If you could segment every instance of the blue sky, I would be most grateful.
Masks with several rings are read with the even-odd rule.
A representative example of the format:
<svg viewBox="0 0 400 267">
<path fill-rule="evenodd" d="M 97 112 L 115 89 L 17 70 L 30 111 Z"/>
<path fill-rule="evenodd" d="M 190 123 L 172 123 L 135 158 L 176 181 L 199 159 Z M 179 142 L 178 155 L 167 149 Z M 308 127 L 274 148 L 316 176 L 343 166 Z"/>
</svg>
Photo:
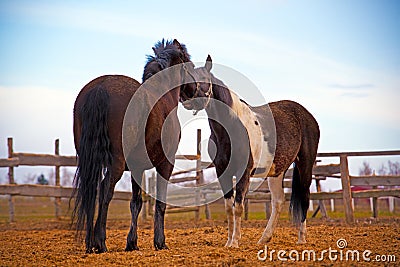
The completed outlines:
<svg viewBox="0 0 400 267">
<path fill-rule="evenodd" d="M 193 61 L 204 61 L 208 53 L 212 55 L 214 62 L 229 66 L 249 77 L 258 87 L 268 101 L 287 99 L 295 100 L 309 109 L 320 123 L 321 133 L 320 152 L 400 149 L 400 120 L 399 116 L 400 84 L 400 3 L 396 1 L 287 1 L 283 0 L 215 1 L 198 1 L 195 5 L 185 1 L 142 1 L 138 3 L 130 1 L 0 1 L 0 126 L 0 157 L 6 157 L 6 138 L 13 135 L 16 151 L 53 153 L 54 138 L 61 138 L 61 153 L 74 155 L 72 133 L 72 110 L 75 97 L 83 86 L 95 77 L 105 74 L 124 74 L 140 80 L 147 54 L 151 54 L 154 43 L 163 38 L 176 38 L 187 45 Z"/>
</svg>

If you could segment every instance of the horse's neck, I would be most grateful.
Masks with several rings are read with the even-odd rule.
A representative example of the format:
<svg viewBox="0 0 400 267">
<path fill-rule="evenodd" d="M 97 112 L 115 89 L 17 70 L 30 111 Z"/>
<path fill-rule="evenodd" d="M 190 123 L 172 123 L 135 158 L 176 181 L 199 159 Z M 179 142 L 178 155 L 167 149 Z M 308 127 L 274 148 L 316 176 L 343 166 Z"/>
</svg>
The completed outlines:
<svg viewBox="0 0 400 267">
<path fill-rule="evenodd" d="M 160 100 L 164 102 L 164 104 L 167 104 L 163 107 L 169 110 L 175 109 L 178 105 L 179 103 L 180 89 L 181 88 L 177 87 L 170 90 L 168 90 L 168 92 L 161 96 Z"/>
<path fill-rule="evenodd" d="M 222 135 L 226 134 L 226 131 L 220 128 L 229 128 L 228 131 L 234 131 L 237 129 L 242 128 L 242 123 L 241 121 L 244 114 L 244 110 L 249 108 L 245 103 L 241 102 L 239 97 L 233 92 L 227 88 L 227 86 L 217 79 L 215 81 L 215 84 L 213 80 L 213 99 L 217 101 L 211 101 L 209 106 L 206 109 L 209 118 L 209 124 L 211 129 L 215 135 L 220 136 L 220 138 L 225 139 Z"/>
<path fill-rule="evenodd" d="M 179 102 L 180 94 L 180 87 L 175 87 L 177 88 L 174 88 L 168 91 L 169 92 L 165 95 L 168 95 L 170 97 L 171 101 L 174 105 L 174 107 L 178 106 Z"/>
<path fill-rule="evenodd" d="M 244 111 L 249 109 L 248 105 L 241 101 L 238 95 L 232 91 L 221 81 L 216 78 L 213 78 L 213 98 L 218 101 L 209 107 L 211 108 L 206 109 L 207 112 L 213 113 L 213 115 L 218 117 L 222 116 L 226 116 L 228 114 L 221 114 L 228 112 L 233 120 L 236 117 L 242 118 Z M 224 106 L 228 109 L 223 108 Z"/>
<path fill-rule="evenodd" d="M 173 109 L 178 106 L 180 94 L 180 87 L 176 87 L 172 88 L 177 83 L 172 79 L 177 79 L 177 78 L 169 76 L 168 73 L 162 72 L 155 72 L 151 77 L 151 78 L 143 83 L 145 92 L 152 101 L 160 102 L 167 106 L 161 108 L 169 110 Z"/>
</svg>

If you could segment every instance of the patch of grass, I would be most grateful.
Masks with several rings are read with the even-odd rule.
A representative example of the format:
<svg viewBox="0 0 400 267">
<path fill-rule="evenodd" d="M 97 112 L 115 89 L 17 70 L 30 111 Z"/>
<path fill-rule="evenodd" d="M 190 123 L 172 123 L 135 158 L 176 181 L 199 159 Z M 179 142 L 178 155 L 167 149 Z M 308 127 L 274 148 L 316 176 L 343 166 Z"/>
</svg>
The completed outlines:
<svg viewBox="0 0 400 267">
<path fill-rule="evenodd" d="M 20 222 L 29 221 L 38 221 L 46 219 L 55 219 L 55 208 L 54 199 L 49 197 L 26 197 L 14 196 L 15 220 Z M 129 222 L 131 218 L 130 210 L 128 201 L 123 201 L 113 200 L 110 205 L 108 218 L 111 220 L 121 220 Z M 251 203 L 249 207 L 249 220 L 265 220 L 265 203 Z M 212 220 L 226 220 L 225 208 L 222 199 L 209 205 Z M 171 213 L 166 215 L 166 221 L 193 221 L 195 217 L 195 212 L 186 212 L 184 213 Z M 0 223 L 7 223 L 9 220 L 9 200 L 6 195 L 0 198 Z M 373 217 L 369 205 L 363 205 L 357 204 L 355 208 L 355 218 L 357 219 Z M 61 204 L 61 214 L 63 218 L 68 219 L 70 218 L 74 203 L 71 201 L 71 209 L 69 209 L 69 199 L 62 199 Z M 335 219 L 344 219 L 345 217 L 342 205 L 336 205 L 336 211 L 331 211 L 329 205 L 327 206 L 328 217 Z M 387 206 L 380 204 L 378 217 L 400 217 L 400 211 L 398 207 L 393 214 L 389 212 Z M 288 204 L 287 201 L 281 211 L 280 220 L 289 221 Z M 205 221 L 205 207 L 200 207 L 200 219 Z M 313 212 L 309 211 L 307 217 L 311 219 Z M 321 219 L 321 213 L 318 213 L 316 217 Z"/>
</svg>

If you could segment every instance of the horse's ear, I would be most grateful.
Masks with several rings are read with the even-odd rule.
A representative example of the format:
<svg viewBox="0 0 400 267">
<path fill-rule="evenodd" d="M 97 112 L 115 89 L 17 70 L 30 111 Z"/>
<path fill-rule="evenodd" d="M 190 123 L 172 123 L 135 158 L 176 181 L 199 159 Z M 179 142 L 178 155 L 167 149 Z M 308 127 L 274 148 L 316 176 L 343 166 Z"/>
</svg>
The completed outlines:
<svg viewBox="0 0 400 267">
<path fill-rule="evenodd" d="M 208 72 L 210 72 L 212 67 L 212 60 L 210 55 L 209 54 L 206 60 L 205 67 Z"/>
<path fill-rule="evenodd" d="M 180 50 L 182 50 L 182 46 L 181 45 L 178 41 L 179 40 L 175 39 L 173 41 L 173 45 L 177 46 Z"/>
</svg>

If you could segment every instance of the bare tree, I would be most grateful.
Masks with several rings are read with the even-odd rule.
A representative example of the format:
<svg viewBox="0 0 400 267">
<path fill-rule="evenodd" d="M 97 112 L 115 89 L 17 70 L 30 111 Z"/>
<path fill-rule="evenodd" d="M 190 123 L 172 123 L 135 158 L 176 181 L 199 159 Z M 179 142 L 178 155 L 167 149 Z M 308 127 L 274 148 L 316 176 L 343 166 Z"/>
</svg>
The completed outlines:
<svg viewBox="0 0 400 267">
<path fill-rule="evenodd" d="M 365 161 L 364 160 L 363 165 L 359 170 L 359 175 L 362 176 L 366 176 L 371 175 L 373 174 L 373 170 L 371 168 L 369 163 Z"/>
<path fill-rule="evenodd" d="M 7 184 L 8 182 L 8 174 L 3 175 L 5 176 L 0 176 L 0 184 Z"/>
<path fill-rule="evenodd" d="M 383 164 L 382 164 L 378 171 L 378 174 L 381 175 L 386 175 L 387 173 L 387 167 Z"/>
<path fill-rule="evenodd" d="M 71 187 L 72 185 L 75 173 L 67 168 L 62 168 L 62 172 L 60 180 L 62 186 L 66 186 Z"/>
<path fill-rule="evenodd" d="M 23 180 L 22 183 L 29 184 L 34 184 L 36 183 L 37 175 L 38 174 L 36 174 L 29 173 L 25 175 Z"/>
<path fill-rule="evenodd" d="M 389 160 L 387 163 L 387 167 L 385 164 L 382 164 L 378 171 L 378 174 L 381 175 L 392 175 L 397 176 L 395 175 L 400 175 L 400 162 L 393 162 Z M 365 161 L 363 167 L 364 168 L 360 168 L 360 175 L 362 170 L 363 171 L 365 167 Z M 367 164 L 368 166 L 368 163 Z"/>
<path fill-rule="evenodd" d="M 400 162 L 393 162 L 389 160 L 388 163 L 389 175 L 400 175 Z"/>
<path fill-rule="evenodd" d="M 48 173 L 48 179 L 49 185 L 55 185 L 55 171 L 54 169 L 50 169 Z"/>
</svg>

